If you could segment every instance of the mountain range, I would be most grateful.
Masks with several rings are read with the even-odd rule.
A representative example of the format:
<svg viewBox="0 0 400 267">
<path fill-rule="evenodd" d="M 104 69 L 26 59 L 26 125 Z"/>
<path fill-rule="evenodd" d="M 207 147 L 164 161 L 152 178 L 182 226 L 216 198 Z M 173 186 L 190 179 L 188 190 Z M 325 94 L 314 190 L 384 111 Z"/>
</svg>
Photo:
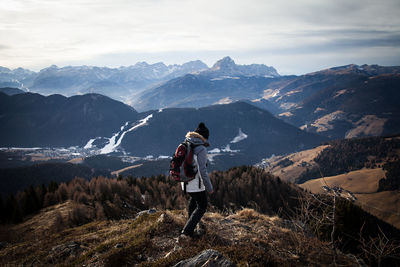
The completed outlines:
<svg viewBox="0 0 400 267">
<path fill-rule="evenodd" d="M 199 60 L 187 62 L 181 65 L 176 64 L 168 66 L 161 62 L 153 64 L 149 64 L 145 62 L 139 62 L 132 66 L 115 68 L 88 66 L 68 66 L 60 68 L 54 65 L 36 72 L 21 68 L 11 70 L 0 66 L 0 87 L 13 87 L 46 95 L 55 94 L 60 94 L 66 96 L 89 93 L 98 93 L 129 103 L 137 93 L 163 83 L 163 82 L 192 73 L 199 73 L 204 71 L 217 76 L 224 75 L 240 75 L 253 76 L 257 75 L 270 76 L 279 76 L 275 69 L 261 64 L 243 65 L 232 65 L 228 56 L 209 68 L 206 64 Z"/>
<path fill-rule="evenodd" d="M 99 153 L 126 152 L 138 156 L 169 156 L 188 130 L 196 127 L 198 122 L 203 121 L 213 129 L 212 151 L 222 157 L 214 157 L 217 161 L 227 155 L 233 155 L 247 163 L 273 154 L 293 152 L 328 139 L 395 134 L 400 132 L 400 110 L 398 104 L 400 100 L 400 67 L 384 67 L 376 65 L 350 65 L 332 68 L 300 76 L 280 76 L 274 68 L 259 64 L 237 65 L 230 57 L 225 57 L 209 68 L 199 60 L 179 65 L 173 65 L 138 63 L 134 66 L 115 69 L 81 66 L 58 68 L 54 66 L 35 73 L 23 69 L 9 70 L 1 67 L 1 79 L 12 73 L 15 80 L 27 81 L 33 77 L 34 84 L 39 84 L 49 92 L 60 90 L 60 82 L 66 92 L 72 88 L 82 87 L 100 79 L 126 84 L 142 81 L 163 81 L 160 86 L 145 90 L 130 99 L 133 107 L 99 94 L 76 95 L 71 97 L 59 95 L 20 94 L 21 90 L 1 89 L 5 94 L 0 94 L 0 123 L 6 130 L 1 133 L 0 146 L 63 146 L 76 146 L 89 149 L 100 149 Z M 232 142 L 237 137 L 243 138 L 238 142 Z"/>
<path fill-rule="evenodd" d="M 60 95 L 43 96 L 39 94 L 27 93 L 9 96 L 0 92 L 0 123 L 2 130 L 0 133 L 0 146 L 5 147 L 35 147 L 39 146 L 54 147 L 65 147 L 81 145 L 94 136 L 110 136 L 126 122 L 137 119 L 138 113 L 131 107 L 122 103 L 102 95 L 96 94 L 89 94 L 81 96 L 73 96 L 68 98 Z"/>
<path fill-rule="evenodd" d="M 218 249 L 234 263 L 252 265 L 295 265 L 398 266 L 399 247 L 400 129 L 400 67 L 383 67 L 375 65 L 347 65 L 298 76 L 280 76 L 274 68 L 263 65 L 238 65 L 228 56 L 209 68 L 200 61 L 173 67 L 162 64 L 139 63 L 131 67 L 115 69 L 82 66 L 60 68 L 53 66 L 38 73 L 22 69 L 0 69 L 0 103 L 0 224 L 0 261 L 2 265 L 51 264 L 103 266 L 149 264 L 165 266 L 216 264 L 213 260 L 227 261 L 212 251 L 198 253 L 206 247 Z M 194 130 L 200 122 L 204 122 L 210 131 L 208 154 L 210 175 L 215 191 L 209 199 L 212 212 L 205 213 L 202 236 L 182 246 L 175 241 L 186 220 L 187 200 L 176 183 L 161 174 L 168 172 L 169 157 L 188 131 Z M 42 87 L 29 86 L 30 91 L 36 89 L 47 95 L 24 91 L 29 83 Z M 203 261 L 189 264 L 189 257 Z M 110 94 L 116 94 L 119 100 L 110 98 Z M 111 173 L 119 179 L 107 179 Z M 88 93 L 93 90 L 109 94 Z M 292 183 L 301 183 L 302 190 Z M 1 194 L 10 196 L 3 201 Z M 61 152 L 68 157 L 58 157 Z"/>
<path fill-rule="evenodd" d="M 400 109 L 398 104 L 400 100 L 400 67 L 383 67 L 374 65 L 368 66 L 349 65 L 325 70 L 297 77 L 278 87 L 268 89 L 264 93 L 264 98 L 287 109 L 279 115 L 288 122 L 310 132 L 315 132 L 331 138 L 350 138 L 360 136 L 373 136 L 400 133 L 400 123 L 399 119 Z"/>
<path fill-rule="evenodd" d="M 400 67 L 385 67 L 374 65 L 348 65 L 299 76 L 277 76 L 273 77 L 257 76 L 220 76 L 216 78 L 209 70 L 196 74 L 189 74 L 169 81 L 158 87 L 142 92 L 132 103 L 139 110 L 143 110 L 170 107 L 198 107 L 221 103 L 229 103 L 240 100 L 245 100 L 257 106 L 268 110 L 282 119 L 307 131 L 320 134 L 330 138 L 347 138 L 372 135 L 390 134 L 400 132 L 399 110 L 400 92 Z M 223 60 L 226 69 L 232 69 L 235 65 L 233 61 Z"/>
<path fill-rule="evenodd" d="M 76 146 L 92 150 L 96 150 L 98 154 L 105 154 L 115 152 L 122 152 L 141 157 L 152 156 L 170 156 L 184 137 L 187 132 L 195 129 L 200 121 L 204 121 L 210 130 L 211 153 L 217 162 L 223 159 L 229 159 L 223 163 L 225 167 L 233 166 L 240 161 L 244 164 L 253 164 L 270 155 L 286 153 L 315 146 L 328 139 L 317 135 L 303 131 L 274 117 L 270 112 L 256 107 L 245 102 L 239 102 L 223 105 L 216 105 L 197 109 L 193 108 L 171 108 L 138 113 L 132 107 L 104 96 L 96 94 L 89 94 L 81 96 L 66 97 L 59 95 L 44 96 L 37 94 L 27 93 L 10 96 L 0 93 L 0 124 L 5 130 L 0 133 L 0 147 L 63 147 Z"/>
</svg>

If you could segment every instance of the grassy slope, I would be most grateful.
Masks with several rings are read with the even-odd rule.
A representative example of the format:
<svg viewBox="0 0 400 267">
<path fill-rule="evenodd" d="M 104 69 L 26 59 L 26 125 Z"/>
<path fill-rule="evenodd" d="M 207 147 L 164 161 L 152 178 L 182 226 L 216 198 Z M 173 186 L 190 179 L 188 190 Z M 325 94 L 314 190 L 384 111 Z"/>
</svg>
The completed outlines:
<svg viewBox="0 0 400 267">
<path fill-rule="evenodd" d="M 354 171 L 347 173 L 339 175 L 328 177 L 310 180 L 300 185 L 302 188 L 307 189 L 315 193 L 324 193 L 322 186 L 327 185 L 331 187 L 333 186 L 337 186 L 352 192 L 355 193 L 365 194 L 368 193 L 373 193 L 377 192 L 378 188 L 378 183 L 381 178 L 385 177 L 385 172 L 380 168 L 375 169 L 365 169 Z"/>
<path fill-rule="evenodd" d="M 312 266 L 329 265 L 332 261 L 332 252 L 328 244 L 293 228 L 293 225 L 277 217 L 269 217 L 247 209 L 225 216 L 218 213 L 207 213 L 203 219 L 207 232 L 199 240 L 177 245 L 175 241 L 186 220 L 186 212 L 181 210 L 171 211 L 159 211 L 153 214 L 145 214 L 134 220 L 104 221 L 98 221 L 72 228 L 55 229 L 51 218 L 59 211 L 63 218 L 73 203 L 69 202 L 43 210 L 24 223 L 14 226 L 3 228 L 1 232 L 1 239 L 9 242 L 6 248 L 0 249 L 0 265 L 12 265 L 103 266 L 137 265 L 142 266 L 171 266 L 180 261 L 194 256 L 204 249 L 212 248 L 219 251 L 239 266 L 263 266 L 267 263 L 271 266 Z M 354 258 L 339 253 L 339 263 L 349 266 L 357 266 Z"/>
<path fill-rule="evenodd" d="M 364 169 L 351 172 L 344 174 L 328 177 L 318 179 L 310 180 L 300 185 L 301 188 L 307 189 L 314 193 L 323 193 L 324 191 L 321 187 L 327 184 L 330 186 L 337 186 L 354 193 L 357 199 L 356 203 L 368 212 L 400 229 L 400 191 L 391 191 L 377 192 L 378 188 L 378 183 L 381 178 L 385 177 L 385 172 L 380 168 L 375 169 Z"/>
<path fill-rule="evenodd" d="M 357 199 L 356 203 L 372 214 L 400 229 L 400 214 L 399 210 L 400 196 L 399 192 L 392 191 L 377 193 L 379 180 L 385 177 L 385 172 L 382 168 L 368 169 L 364 169 L 353 171 L 335 176 L 325 177 L 325 182 L 319 177 L 314 177 L 300 186 L 309 190 L 314 193 L 324 193 L 322 186 L 326 183 L 331 186 L 338 186 L 343 188 L 356 194 Z M 323 150 L 330 146 L 327 145 L 316 147 L 316 148 L 295 153 L 284 156 L 279 156 L 269 159 L 270 166 L 266 169 L 274 175 L 278 176 L 285 181 L 295 182 L 298 177 L 306 172 L 307 169 L 313 169 L 318 168 L 314 160 Z M 282 164 L 285 160 L 287 164 Z"/>
<path fill-rule="evenodd" d="M 328 147 L 327 145 L 322 145 L 324 146 L 319 146 L 313 149 L 306 150 L 299 152 L 287 155 L 288 156 L 278 156 L 273 158 L 269 160 L 270 167 L 267 170 L 276 176 L 279 176 L 282 180 L 290 182 L 295 182 L 296 178 L 298 177 L 308 169 L 306 168 L 312 168 L 316 166 L 316 164 L 314 160 L 324 149 Z M 287 166 L 279 165 L 284 160 L 289 160 L 294 162 Z"/>
<path fill-rule="evenodd" d="M 370 213 L 400 229 L 400 191 L 385 191 L 383 192 L 379 192 L 371 194 L 355 194 L 359 201 L 357 201 L 362 208 Z"/>
</svg>

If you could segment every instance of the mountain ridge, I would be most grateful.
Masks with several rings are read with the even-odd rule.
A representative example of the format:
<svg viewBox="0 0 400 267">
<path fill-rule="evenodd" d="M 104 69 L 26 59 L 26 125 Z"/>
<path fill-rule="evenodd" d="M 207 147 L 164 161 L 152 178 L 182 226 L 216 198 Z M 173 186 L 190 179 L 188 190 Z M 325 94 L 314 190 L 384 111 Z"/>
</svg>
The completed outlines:
<svg viewBox="0 0 400 267">
<path fill-rule="evenodd" d="M 131 120 L 136 120 L 138 113 L 131 107 L 105 96 L 97 94 L 89 94 L 81 96 L 66 97 L 61 95 L 57 95 L 43 96 L 39 94 L 31 93 L 27 93 L 10 96 L 0 93 L 0 115 L 1 113 L 0 123 L 5 131 L 1 131 L 1 146 L 9 147 L 12 146 L 23 147 L 50 146 L 62 146 L 66 147 L 80 144 L 82 145 L 93 136 L 105 136 L 110 135 L 125 122 Z"/>
</svg>

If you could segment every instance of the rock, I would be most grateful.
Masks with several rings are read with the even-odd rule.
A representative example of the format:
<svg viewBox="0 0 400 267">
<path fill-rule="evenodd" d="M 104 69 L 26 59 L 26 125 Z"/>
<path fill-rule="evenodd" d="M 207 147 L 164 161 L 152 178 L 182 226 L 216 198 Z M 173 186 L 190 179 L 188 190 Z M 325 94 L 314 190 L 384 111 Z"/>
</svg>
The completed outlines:
<svg viewBox="0 0 400 267">
<path fill-rule="evenodd" d="M 216 266 L 221 267 L 219 266 L 226 267 L 231 267 L 236 266 L 236 265 L 232 263 L 220 253 L 215 250 L 209 249 L 203 251 L 199 254 L 194 257 L 180 262 L 173 266 L 176 267 L 184 267 L 197 266 L 212 267 Z"/>
<path fill-rule="evenodd" d="M 195 232 L 198 236 L 201 236 L 206 234 L 206 228 L 205 224 L 204 224 L 201 222 L 199 222 L 196 227 Z"/>
<path fill-rule="evenodd" d="M 157 210 L 155 209 L 149 209 L 148 212 L 148 214 L 153 214 L 157 212 Z"/>
<path fill-rule="evenodd" d="M 6 242 L 0 242 L 0 250 L 7 247 L 8 245 L 8 243 Z"/>
<path fill-rule="evenodd" d="M 221 220 L 221 224 L 222 223 L 230 224 L 234 222 L 233 221 L 232 219 L 224 218 L 225 219 Z"/>
<path fill-rule="evenodd" d="M 58 258 L 62 258 L 64 259 L 70 257 L 75 257 L 79 255 L 82 251 L 82 249 L 80 245 L 80 243 L 73 241 L 67 243 L 56 246 L 52 248 L 50 253 L 49 254 L 50 257 Z"/>
<path fill-rule="evenodd" d="M 150 209 L 148 210 L 144 210 L 137 213 L 135 219 L 136 219 L 145 214 L 153 214 L 157 212 L 157 210 L 155 209 Z"/>
</svg>

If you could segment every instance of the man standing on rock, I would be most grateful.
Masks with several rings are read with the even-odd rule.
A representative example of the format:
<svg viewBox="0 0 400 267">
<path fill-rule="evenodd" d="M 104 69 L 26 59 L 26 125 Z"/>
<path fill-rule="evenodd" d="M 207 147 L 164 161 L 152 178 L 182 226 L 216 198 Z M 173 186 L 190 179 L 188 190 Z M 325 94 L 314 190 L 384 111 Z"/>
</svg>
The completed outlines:
<svg viewBox="0 0 400 267">
<path fill-rule="evenodd" d="M 213 193 L 213 187 L 207 172 L 207 151 L 206 147 L 209 146 L 208 140 L 209 136 L 209 130 L 202 121 L 194 132 L 188 132 L 186 135 L 186 141 L 194 145 L 193 151 L 195 163 L 197 166 L 198 171 L 194 179 L 186 183 L 182 183 L 182 189 L 186 191 L 190 196 L 190 199 L 188 209 L 188 220 L 181 233 L 180 239 L 183 239 L 197 237 L 194 232 L 194 230 L 206 211 L 207 205 L 207 195 L 206 190 L 209 194 Z"/>
</svg>

